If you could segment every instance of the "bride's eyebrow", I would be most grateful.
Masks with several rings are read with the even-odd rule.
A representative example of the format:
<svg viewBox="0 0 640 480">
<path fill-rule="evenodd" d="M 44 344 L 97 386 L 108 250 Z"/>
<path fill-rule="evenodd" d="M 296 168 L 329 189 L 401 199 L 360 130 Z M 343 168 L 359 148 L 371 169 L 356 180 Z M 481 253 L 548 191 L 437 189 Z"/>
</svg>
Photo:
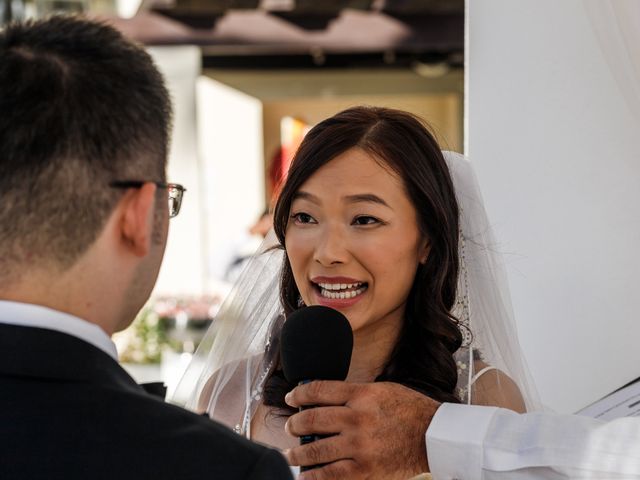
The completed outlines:
<svg viewBox="0 0 640 480">
<path fill-rule="evenodd" d="M 372 193 L 365 193 L 363 194 L 359 194 L 349 195 L 342 197 L 347 203 L 373 203 L 378 204 L 393 210 L 393 208 L 382 198 Z M 300 190 L 293 195 L 292 199 L 292 203 L 298 200 L 306 200 L 317 205 L 321 205 L 321 201 L 320 198 L 313 194 L 305 191 Z"/>
<path fill-rule="evenodd" d="M 376 195 L 371 193 L 361 194 L 350 195 L 343 197 L 348 203 L 359 203 L 363 202 L 379 204 L 388 208 L 392 209 L 382 198 Z"/>
<path fill-rule="evenodd" d="M 293 195 L 292 199 L 292 203 L 297 200 L 307 200 L 311 202 L 319 205 L 321 203 L 319 198 L 311 193 L 299 190 Z"/>
</svg>

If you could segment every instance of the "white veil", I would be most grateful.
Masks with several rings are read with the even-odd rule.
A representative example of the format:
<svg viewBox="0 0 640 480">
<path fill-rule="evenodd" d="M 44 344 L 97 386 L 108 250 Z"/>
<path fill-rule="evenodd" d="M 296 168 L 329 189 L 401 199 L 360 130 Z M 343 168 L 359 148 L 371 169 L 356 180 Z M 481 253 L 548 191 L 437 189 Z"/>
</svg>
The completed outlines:
<svg viewBox="0 0 640 480">
<path fill-rule="evenodd" d="M 264 383 L 274 364 L 270 335 L 275 322 L 282 322 L 284 317 L 279 298 L 279 279 L 284 254 L 272 231 L 260 249 L 245 268 L 199 347 L 170 401 L 190 409 L 203 412 L 233 428 L 239 433 L 249 436 L 250 419 L 260 402 Z M 496 368 L 510 377 L 520 389 L 528 411 L 540 408 L 535 388 L 525 363 L 518 340 L 505 271 L 485 210 L 477 180 L 469 162 L 463 155 L 444 151 L 461 211 L 460 271 L 456 304 L 452 312 L 459 320 L 464 339 L 462 347 L 454 356 L 458 366 L 458 386 L 456 392 L 462 403 L 473 403 L 475 381 L 481 370 Z"/>
</svg>

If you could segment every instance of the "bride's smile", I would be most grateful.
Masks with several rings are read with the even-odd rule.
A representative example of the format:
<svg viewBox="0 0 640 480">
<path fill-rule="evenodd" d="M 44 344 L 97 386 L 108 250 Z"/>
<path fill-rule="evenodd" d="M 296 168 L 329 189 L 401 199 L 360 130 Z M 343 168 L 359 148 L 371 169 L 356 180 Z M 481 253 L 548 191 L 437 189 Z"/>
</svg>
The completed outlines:
<svg viewBox="0 0 640 480">
<path fill-rule="evenodd" d="M 336 309 L 345 308 L 354 304 L 360 300 L 363 293 L 367 290 L 368 286 L 366 282 L 362 282 L 348 277 L 336 277 L 318 276 L 311 279 L 311 283 L 315 286 L 318 303 Z"/>
</svg>

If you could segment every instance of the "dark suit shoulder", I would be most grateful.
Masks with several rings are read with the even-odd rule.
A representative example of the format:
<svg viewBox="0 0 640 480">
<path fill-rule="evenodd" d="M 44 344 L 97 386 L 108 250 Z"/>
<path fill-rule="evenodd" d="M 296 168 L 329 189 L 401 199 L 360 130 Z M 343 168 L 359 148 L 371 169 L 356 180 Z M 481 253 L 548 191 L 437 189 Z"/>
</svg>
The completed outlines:
<svg viewBox="0 0 640 480">
<path fill-rule="evenodd" d="M 261 457 L 254 467 L 249 478 L 251 480 L 283 480 L 292 478 L 290 469 L 284 458 L 280 453 L 270 449 L 265 449 L 265 450 Z"/>
<path fill-rule="evenodd" d="M 207 472 L 209 478 L 265 480 L 285 480 L 290 478 L 290 471 L 281 453 L 250 441 L 207 417 L 190 412 L 180 407 L 168 404 L 150 396 L 135 396 L 136 400 L 125 400 L 116 403 L 127 406 L 126 416 L 131 416 L 130 420 L 131 433 L 138 431 L 144 438 L 140 438 L 140 448 L 152 456 L 165 451 L 167 455 L 178 454 L 174 459 L 164 457 L 165 471 L 176 471 L 176 478 L 196 478 L 202 472 Z M 139 419 L 136 423 L 133 418 L 139 415 Z"/>
<path fill-rule="evenodd" d="M 5 480 L 134 480 L 142 479 L 173 480 L 287 480 L 290 475 L 284 459 L 279 453 L 251 442 L 209 419 L 165 403 L 143 391 L 110 356 L 93 346 L 72 336 L 44 329 L 0 324 L 0 479 Z"/>
<path fill-rule="evenodd" d="M 156 479 L 163 480 L 284 480 L 292 478 L 283 457 L 277 452 L 251 442 L 218 423 L 162 401 L 136 389 L 123 389 L 119 385 L 89 384 L 82 382 L 54 382 L 28 378 L 0 376 L 0 424 L 4 433 L 0 436 L 0 477 L 4 480 L 87 480 L 112 480 Z"/>
</svg>

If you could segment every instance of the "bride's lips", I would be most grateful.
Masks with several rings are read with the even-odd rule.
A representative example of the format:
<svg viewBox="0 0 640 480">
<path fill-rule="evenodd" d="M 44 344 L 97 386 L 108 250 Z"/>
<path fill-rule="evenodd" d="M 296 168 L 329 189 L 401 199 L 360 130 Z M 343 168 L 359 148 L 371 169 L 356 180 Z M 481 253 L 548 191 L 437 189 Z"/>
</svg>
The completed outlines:
<svg viewBox="0 0 640 480">
<path fill-rule="evenodd" d="M 337 309 L 347 308 L 355 304 L 361 300 L 368 287 L 367 283 L 350 277 L 334 276 L 336 277 L 322 276 L 312 277 L 310 281 L 312 283 L 315 300 L 317 304 Z"/>
</svg>

